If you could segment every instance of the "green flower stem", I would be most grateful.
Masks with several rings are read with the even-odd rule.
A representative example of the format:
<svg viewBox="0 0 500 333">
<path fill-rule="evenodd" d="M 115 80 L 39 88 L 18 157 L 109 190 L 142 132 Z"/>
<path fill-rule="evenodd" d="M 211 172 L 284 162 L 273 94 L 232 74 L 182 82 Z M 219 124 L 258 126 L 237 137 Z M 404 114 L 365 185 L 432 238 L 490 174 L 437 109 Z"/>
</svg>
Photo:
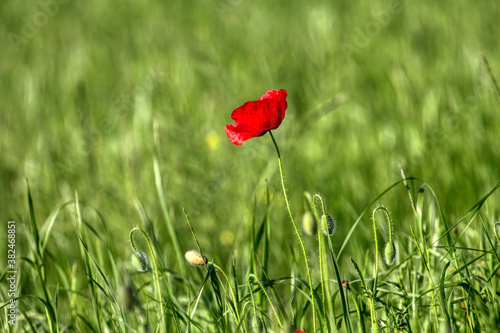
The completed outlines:
<svg viewBox="0 0 500 333">
<path fill-rule="evenodd" d="M 318 213 L 316 204 L 316 200 L 320 201 L 322 210 L 321 211 L 322 215 L 326 215 L 326 211 L 323 199 L 319 194 L 315 194 L 312 200 L 314 213 L 316 219 L 319 223 L 318 241 L 319 253 L 320 279 L 323 311 L 325 318 L 327 314 L 327 309 L 330 308 L 328 302 L 325 302 L 325 293 L 330 296 L 328 285 L 327 283 L 325 287 L 325 276 L 328 277 L 327 265 L 326 267 L 325 262 L 324 254 L 326 251 L 325 245 L 323 241 L 322 228 L 321 221 L 321 217 Z"/>
<path fill-rule="evenodd" d="M 381 206 L 380 206 L 376 208 L 375 209 L 372 214 L 372 219 L 374 235 L 375 249 L 375 264 L 374 281 L 372 289 L 373 297 L 377 296 L 376 295 L 376 292 L 378 280 L 379 260 L 379 251 L 377 235 L 376 221 L 375 216 L 378 210 L 381 209 L 385 209 Z"/>
<path fill-rule="evenodd" d="M 234 309 L 235 313 L 231 310 L 236 321 L 237 326 L 238 326 L 243 330 L 246 332 L 246 328 L 243 324 L 242 326 L 240 316 L 239 314 L 237 301 L 234 290 L 228 277 L 221 267 L 220 267 L 214 263 L 212 263 L 215 269 L 223 274 L 228 284 L 232 299 L 233 299 Z"/>
<path fill-rule="evenodd" d="M 257 304 L 255 300 L 255 296 L 254 296 L 250 280 L 251 275 L 247 277 L 247 282 L 249 289 L 249 290 L 251 297 L 253 309 L 254 316 L 258 315 L 257 314 Z"/>
<path fill-rule="evenodd" d="M 375 208 L 372 214 L 372 220 L 374 232 L 375 250 L 376 251 L 375 266 L 374 282 L 373 284 L 370 308 L 372 329 L 374 333 L 379 331 L 375 308 L 375 300 L 377 292 L 378 279 L 379 261 L 379 251 L 377 235 L 376 220 L 375 216 L 378 211 L 381 210 L 385 213 L 388 222 L 389 232 L 389 238 L 392 243 L 392 226 L 389 211 L 384 206 L 380 206 Z"/>
<path fill-rule="evenodd" d="M 290 218 L 292 222 L 296 234 L 298 238 L 305 261 L 311 298 L 313 315 L 313 332 L 316 332 L 316 311 L 314 293 L 309 265 L 307 256 L 304 244 L 300 233 L 296 223 L 292 214 L 288 198 L 284 181 L 283 171 L 281 157 L 279 149 L 277 144 L 271 131 L 268 131 L 271 137 L 275 147 L 278 156 L 278 160 L 280 175 L 281 184 L 284 198 Z"/>
<path fill-rule="evenodd" d="M 389 242 L 393 242 L 393 231 L 391 218 L 388 209 L 382 206 L 378 206 L 380 207 L 375 208 L 372 215 L 372 219 L 374 231 L 374 235 L 376 254 L 375 277 L 373 289 L 374 297 L 376 296 L 376 292 L 378 276 L 379 260 L 379 252 L 377 236 L 376 221 L 375 216 L 378 211 L 381 210 L 385 213 L 386 219 L 388 224 Z"/>
<path fill-rule="evenodd" d="M 249 287 L 251 295 L 252 295 L 252 300 L 254 308 L 254 313 L 256 313 L 256 305 L 252 291 L 250 279 L 253 278 L 257 283 L 264 294 L 269 303 L 274 314 L 278 322 L 279 328 L 283 327 L 281 321 L 269 296 L 261 282 L 255 274 L 252 273 L 248 275 L 247 279 L 247 283 Z"/>
<path fill-rule="evenodd" d="M 146 233 L 142 229 L 135 227 L 130 231 L 129 236 L 129 240 L 132 247 L 133 251 L 137 251 L 136 243 L 133 238 L 133 234 L 138 231 L 142 234 L 146 241 L 151 255 L 154 271 L 155 281 L 157 292 L 158 301 L 159 309 L 159 315 L 161 319 L 164 329 L 167 329 L 166 318 L 163 309 L 163 304 L 162 306 L 163 301 L 162 297 L 160 281 L 160 273 L 158 268 L 156 255 L 148 237 Z M 167 283 L 167 287 L 169 286 Z M 170 295 L 170 289 L 169 292 Z"/>
</svg>

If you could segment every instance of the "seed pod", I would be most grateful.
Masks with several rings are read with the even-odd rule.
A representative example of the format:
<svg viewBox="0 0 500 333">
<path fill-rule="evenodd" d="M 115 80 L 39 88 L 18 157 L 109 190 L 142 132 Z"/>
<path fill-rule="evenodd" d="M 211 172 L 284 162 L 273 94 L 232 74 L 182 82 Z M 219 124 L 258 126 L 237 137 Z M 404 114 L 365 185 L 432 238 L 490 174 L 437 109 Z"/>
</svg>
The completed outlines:
<svg viewBox="0 0 500 333">
<path fill-rule="evenodd" d="M 264 331 L 264 323 L 261 317 L 257 314 L 251 318 L 250 325 L 253 333 L 263 333 Z"/>
<path fill-rule="evenodd" d="M 317 234 L 317 225 L 316 220 L 312 212 L 307 212 L 303 214 L 302 219 L 302 227 L 305 233 L 310 236 L 313 236 Z"/>
<path fill-rule="evenodd" d="M 337 225 L 334 219 L 328 214 L 324 214 L 321 218 L 321 227 L 323 232 L 325 236 L 330 236 L 334 234 L 336 230 L 337 226 Z"/>
<path fill-rule="evenodd" d="M 148 270 L 148 261 L 147 257 L 145 253 L 141 251 L 136 251 L 131 255 L 131 260 L 132 264 L 136 270 L 140 272 L 144 272 Z"/>
<path fill-rule="evenodd" d="M 395 243 L 392 241 L 391 241 L 387 243 L 384 250 L 384 259 L 385 263 L 389 266 L 393 264 L 396 258 L 397 254 L 397 249 Z"/>
<path fill-rule="evenodd" d="M 188 262 L 190 264 L 194 266 L 200 266 L 205 264 L 206 262 L 207 264 L 207 259 L 206 257 L 201 255 L 198 251 L 194 250 L 190 250 L 185 253 L 185 258 Z"/>
</svg>

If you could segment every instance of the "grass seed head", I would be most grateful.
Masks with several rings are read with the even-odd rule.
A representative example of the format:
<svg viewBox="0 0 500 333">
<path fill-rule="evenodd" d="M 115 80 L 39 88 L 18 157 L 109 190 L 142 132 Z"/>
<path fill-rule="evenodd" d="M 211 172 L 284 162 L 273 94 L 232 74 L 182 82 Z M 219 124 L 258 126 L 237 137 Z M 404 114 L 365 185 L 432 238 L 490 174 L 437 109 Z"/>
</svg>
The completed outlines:
<svg viewBox="0 0 500 333">
<path fill-rule="evenodd" d="M 148 261 L 147 257 L 145 253 L 141 251 L 136 251 L 132 254 L 131 259 L 132 265 L 140 272 L 144 272 L 148 270 Z"/>
<path fill-rule="evenodd" d="M 310 236 L 313 236 L 317 234 L 317 225 L 316 220 L 312 212 L 307 212 L 303 214 L 302 219 L 302 227 L 305 233 Z"/>
<path fill-rule="evenodd" d="M 185 258 L 189 264 L 190 264 L 193 266 L 201 266 L 208 262 L 206 257 L 201 255 L 198 251 L 194 250 L 190 250 L 185 253 Z"/>
<path fill-rule="evenodd" d="M 389 266 L 393 264 L 396 258 L 397 254 L 397 248 L 394 242 L 393 241 L 389 241 L 386 245 L 384 251 L 384 259 L 385 263 Z"/>
<path fill-rule="evenodd" d="M 250 325 L 253 333 L 263 333 L 264 331 L 264 323 L 261 317 L 257 314 L 251 318 Z"/>
<path fill-rule="evenodd" d="M 328 214 L 324 214 L 321 218 L 321 227 L 323 232 L 325 236 L 330 236 L 334 234 L 336 230 L 337 226 L 336 221 Z"/>
</svg>

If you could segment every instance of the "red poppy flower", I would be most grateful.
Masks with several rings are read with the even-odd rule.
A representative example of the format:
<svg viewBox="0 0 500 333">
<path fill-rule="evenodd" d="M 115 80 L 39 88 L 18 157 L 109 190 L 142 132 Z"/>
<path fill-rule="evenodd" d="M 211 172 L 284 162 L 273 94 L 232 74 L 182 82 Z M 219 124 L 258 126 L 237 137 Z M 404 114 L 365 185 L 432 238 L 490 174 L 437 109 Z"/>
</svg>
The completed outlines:
<svg viewBox="0 0 500 333">
<path fill-rule="evenodd" d="M 253 101 L 247 102 L 233 111 L 231 117 L 236 123 L 224 126 L 226 133 L 229 139 L 233 144 L 240 145 L 245 141 L 251 138 L 264 135 L 267 131 L 277 129 L 284 118 L 287 105 L 286 99 L 287 95 L 286 90 L 281 89 L 279 90 L 270 90 L 260 97 L 259 101 Z"/>
<path fill-rule="evenodd" d="M 300 328 L 296 328 L 295 330 L 294 328 L 294 333 L 306 333 L 305 329 Z"/>
</svg>

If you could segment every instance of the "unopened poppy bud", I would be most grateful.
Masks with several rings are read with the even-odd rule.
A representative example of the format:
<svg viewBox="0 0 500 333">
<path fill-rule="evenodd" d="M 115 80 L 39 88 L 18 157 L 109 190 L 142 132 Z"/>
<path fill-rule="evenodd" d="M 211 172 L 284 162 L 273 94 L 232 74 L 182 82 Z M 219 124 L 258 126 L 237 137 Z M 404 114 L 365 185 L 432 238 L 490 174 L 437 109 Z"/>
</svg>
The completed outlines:
<svg viewBox="0 0 500 333">
<path fill-rule="evenodd" d="M 317 234 L 317 225 L 316 220 L 312 212 L 307 212 L 303 214 L 302 219 L 302 226 L 305 233 L 310 236 L 313 236 Z"/>
<path fill-rule="evenodd" d="M 257 314 L 251 318 L 250 325 L 253 333 L 263 333 L 264 331 L 264 324 L 262 318 Z"/>
<path fill-rule="evenodd" d="M 494 233 L 498 241 L 500 242 L 500 222 L 496 222 L 494 225 Z"/>
<path fill-rule="evenodd" d="M 391 265 L 393 264 L 396 258 L 397 254 L 397 249 L 395 244 L 393 241 L 389 241 L 386 245 L 384 251 L 384 260 L 386 264 L 390 266 Z"/>
<path fill-rule="evenodd" d="M 148 261 L 147 257 L 145 253 L 141 251 L 136 251 L 132 254 L 131 259 L 131 261 L 134 268 L 140 272 L 144 272 L 148 270 Z"/>
<path fill-rule="evenodd" d="M 321 218 L 321 227 L 323 232 L 325 236 L 330 236 L 334 234 L 337 226 L 335 220 L 328 214 L 323 214 Z"/>
<path fill-rule="evenodd" d="M 189 264 L 193 265 L 194 266 L 200 266 L 205 264 L 206 262 L 207 264 L 207 259 L 206 257 L 201 255 L 198 251 L 194 250 L 190 250 L 185 253 L 185 258 Z"/>
</svg>

